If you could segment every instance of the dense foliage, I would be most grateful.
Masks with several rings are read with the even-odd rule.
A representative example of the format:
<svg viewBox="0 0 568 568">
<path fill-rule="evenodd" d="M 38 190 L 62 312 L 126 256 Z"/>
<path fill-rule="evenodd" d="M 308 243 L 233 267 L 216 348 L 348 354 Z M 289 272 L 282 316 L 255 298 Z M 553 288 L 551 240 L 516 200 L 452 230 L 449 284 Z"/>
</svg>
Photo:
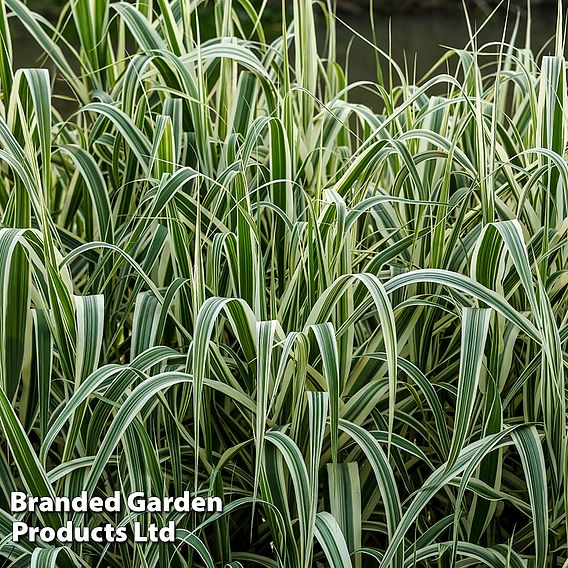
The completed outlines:
<svg viewBox="0 0 568 568">
<path fill-rule="evenodd" d="M 457 71 L 452 76 L 435 69 L 416 87 L 385 53 L 391 82 L 377 72 L 375 110 L 348 102 L 352 90 L 335 58 L 332 7 L 293 0 L 293 19 L 274 43 L 265 40 L 262 18 L 247 0 L 217 0 L 215 40 L 200 40 L 200 1 L 180 0 L 133 4 L 103 0 L 77 0 L 65 8 L 78 48 L 18 0 L 0 0 L 0 215 L 0 552 L 7 566 L 209 567 L 410 566 L 560 566 L 567 561 L 568 469 L 566 407 L 568 236 L 567 94 L 561 10 L 553 53 L 537 62 L 526 41 L 514 36 L 501 43 L 447 52 Z M 222 515 L 10 514 L 9 495 L 15 489 L 39 496 L 76 495 L 82 490 L 101 497 L 113 491 L 221 496 L 226 504 Z M 40 526 L 159 523 L 177 522 L 177 545 L 76 543 L 66 547 L 10 540 L 15 518 Z M 13 70 L 8 15 L 20 20 L 51 61 L 70 94 L 63 115 L 47 69 Z M 325 48 L 316 41 L 314 10 L 328 15 Z"/>
</svg>

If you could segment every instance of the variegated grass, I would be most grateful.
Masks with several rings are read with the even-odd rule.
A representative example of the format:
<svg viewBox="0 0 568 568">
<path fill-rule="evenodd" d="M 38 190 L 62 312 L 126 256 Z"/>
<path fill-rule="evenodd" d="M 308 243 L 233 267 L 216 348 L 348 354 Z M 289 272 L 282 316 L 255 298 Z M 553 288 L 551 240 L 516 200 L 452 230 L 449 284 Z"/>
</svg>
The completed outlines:
<svg viewBox="0 0 568 568">
<path fill-rule="evenodd" d="M 498 44 L 478 46 L 473 29 L 467 48 L 446 53 L 458 63 L 455 76 L 434 71 L 417 86 L 382 52 L 400 85 L 387 87 L 378 72 L 379 110 L 350 103 L 344 71 L 336 61 L 332 2 L 294 0 L 293 19 L 283 24 L 279 39 L 268 43 L 263 28 L 263 8 L 247 0 L 214 1 L 216 39 L 201 41 L 198 21 L 206 2 L 183 0 L 139 3 L 75 0 L 64 8 L 59 29 L 33 13 L 19 0 L 0 0 L 0 118 L 0 425 L 0 553 L 8 566 L 281 566 L 287 568 L 389 566 L 559 566 L 567 564 L 566 387 L 568 200 L 566 67 L 561 4 L 554 51 L 539 61 L 512 31 Z M 92 495 L 139 491 L 154 495 L 177 495 L 185 490 L 224 498 L 224 513 L 202 518 L 180 514 L 143 515 L 143 522 L 177 522 L 177 546 L 80 544 L 57 546 L 11 541 L 10 491 L 72 496 L 85 489 Z M 58 113 L 47 69 L 14 70 L 8 15 L 21 21 L 72 90 L 78 106 L 70 118 Z M 42 526 L 133 523 L 131 516 L 43 514 L 23 518 Z M 315 21 L 326 15 L 327 49 L 319 53 Z M 58 33 L 68 19 L 75 29 L 78 45 Z M 444 85 L 444 97 L 430 94 Z"/>
</svg>

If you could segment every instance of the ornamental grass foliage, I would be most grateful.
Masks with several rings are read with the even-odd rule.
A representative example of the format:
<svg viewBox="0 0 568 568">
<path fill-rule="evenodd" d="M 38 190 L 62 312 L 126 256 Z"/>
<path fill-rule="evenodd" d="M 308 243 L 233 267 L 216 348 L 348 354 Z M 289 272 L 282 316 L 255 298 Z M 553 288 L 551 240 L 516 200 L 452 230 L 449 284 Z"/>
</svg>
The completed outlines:
<svg viewBox="0 0 568 568">
<path fill-rule="evenodd" d="M 567 565 L 568 471 L 566 404 L 568 252 L 568 110 L 563 10 L 559 5 L 556 36 L 543 57 L 533 52 L 513 18 L 501 42 L 480 45 L 472 22 L 463 49 L 449 49 L 438 66 L 417 82 L 377 47 L 377 81 L 355 85 L 337 61 L 332 1 L 285 0 L 281 33 L 271 40 L 263 26 L 263 5 L 246 0 L 216 0 L 213 36 L 203 38 L 200 18 L 212 2 L 181 0 L 130 3 L 101 0 L 72 0 L 53 24 L 34 13 L 20 0 L 0 0 L 0 295 L 0 563 L 7 567 L 354 567 L 474 566 L 543 568 Z M 220 513 L 11 513 L 9 500 L 12 490 L 35 496 L 107 496 L 116 492 L 163 496 L 221 497 L 225 506 Z M 45 543 L 11 539 L 16 520 L 42 527 L 154 524 L 176 527 L 176 543 Z M 17 19 L 41 48 L 48 68 L 15 70 L 10 27 Z M 374 108 L 349 102 L 356 87 L 373 91 Z M 56 77 L 65 84 L 67 101 L 63 113 Z"/>
</svg>

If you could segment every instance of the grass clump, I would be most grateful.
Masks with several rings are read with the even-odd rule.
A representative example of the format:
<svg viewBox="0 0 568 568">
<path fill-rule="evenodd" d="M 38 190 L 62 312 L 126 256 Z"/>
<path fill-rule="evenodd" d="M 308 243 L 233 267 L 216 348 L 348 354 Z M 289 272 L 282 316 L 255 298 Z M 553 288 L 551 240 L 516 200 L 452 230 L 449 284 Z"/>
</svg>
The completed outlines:
<svg viewBox="0 0 568 568">
<path fill-rule="evenodd" d="M 301 568 L 312 566 L 559 566 L 567 561 L 566 379 L 568 224 L 567 108 L 562 9 L 553 54 L 537 60 L 528 45 L 517 47 L 516 34 L 501 43 L 478 47 L 473 33 L 467 49 L 447 51 L 457 68 L 452 76 L 435 70 L 417 86 L 385 55 L 393 87 L 376 75 L 377 110 L 348 102 L 351 88 L 336 60 L 332 4 L 293 0 L 293 17 L 276 40 L 266 41 L 262 13 L 247 0 L 214 2 L 216 37 L 202 42 L 199 21 L 205 2 L 159 0 L 152 4 L 77 0 L 65 6 L 56 29 L 17 0 L 0 1 L 2 107 L 0 111 L 0 354 L 0 551 L 6 566 L 255 566 Z M 128 494 L 221 496 L 226 506 L 221 515 L 142 514 L 12 514 L 8 508 L 11 490 L 39 496 Z M 11 527 L 16 518 L 39 526 L 123 524 L 176 521 L 178 541 L 174 545 L 79 543 L 66 546 L 11 541 Z M 13 70 L 9 18 L 19 18 L 72 92 L 73 112 L 62 115 L 47 69 Z M 316 35 L 315 13 L 328 21 L 325 47 Z"/>
</svg>

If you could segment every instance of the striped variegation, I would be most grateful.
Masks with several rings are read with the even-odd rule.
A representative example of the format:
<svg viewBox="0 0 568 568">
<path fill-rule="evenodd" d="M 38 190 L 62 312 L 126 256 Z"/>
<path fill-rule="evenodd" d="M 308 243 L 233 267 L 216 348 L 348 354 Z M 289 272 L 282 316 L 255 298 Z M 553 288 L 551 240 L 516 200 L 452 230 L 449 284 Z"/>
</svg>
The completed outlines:
<svg viewBox="0 0 568 568">
<path fill-rule="evenodd" d="M 6 567 L 268 568 L 461 566 L 568 567 L 568 435 L 566 396 L 568 324 L 568 218 L 567 105 L 563 5 L 559 2 L 556 38 L 542 56 L 530 50 L 530 18 L 525 43 L 518 43 L 518 23 L 496 43 L 483 46 L 468 15 L 469 35 L 418 82 L 384 51 L 363 38 L 377 55 L 376 80 L 354 85 L 336 57 L 334 4 L 331 0 L 158 0 L 154 2 L 70 0 L 56 25 L 31 11 L 23 0 L 0 0 L 0 561 Z M 37 496 L 76 496 L 85 489 L 90 497 L 139 491 L 156 496 L 220 497 L 225 508 L 212 514 L 175 512 L 10 512 L 11 491 Z M 69 521 L 83 530 L 108 523 L 131 530 L 135 522 L 176 527 L 174 543 L 13 541 L 11 524 L 22 520 L 34 526 L 59 528 Z M 46 68 L 16 70 L 19 55 L 12 44 L 11 22 L 17 20 L 45 57 Z M 373 106 L 352 103 L 353 89 L 372 91 Z M 280 29 L 274 30 L 266 10 L 281 12 Z"/>
</svg>

